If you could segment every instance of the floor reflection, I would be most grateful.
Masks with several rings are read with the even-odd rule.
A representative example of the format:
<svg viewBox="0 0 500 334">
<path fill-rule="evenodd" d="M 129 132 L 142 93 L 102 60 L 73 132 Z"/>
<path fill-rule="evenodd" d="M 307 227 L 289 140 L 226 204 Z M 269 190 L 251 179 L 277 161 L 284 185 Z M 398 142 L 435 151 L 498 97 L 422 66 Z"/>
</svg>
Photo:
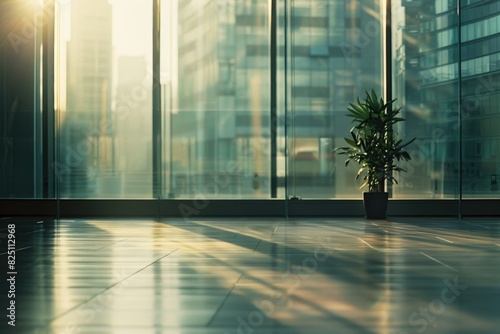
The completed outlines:
<svg viewBox="0 0 500 334">
<path fill-rule="evenodd" d="M 14 218 L 2 220 L 2 234 L 9 222 L 16 225 L 18 279 L 16 283 L 16 329 L 28 333 L 216 333 L 333 333 L 373 333 L 497 333 L 500 324 L 496 317 L 500 307 L 499 222 L 495 220 L 410 219 L 404 218 L 388 221 L 373 221 L 350 219 L 313 220 L 247 219 L 209 219 L 194 221 L 170 220 L 159 222 L 144 220 L 66 220 L 39 223 L 40 219 Z M 2 333 L 12 330 L 4 321 L 0 326 Z M 0 251 L 3 263 L 7 262 L 6 247 Z M 7 289 L 5 275 L 1 289 Z M 8 301 L 5 294 L 2 298 L 4 307 Z"/>
</svg>

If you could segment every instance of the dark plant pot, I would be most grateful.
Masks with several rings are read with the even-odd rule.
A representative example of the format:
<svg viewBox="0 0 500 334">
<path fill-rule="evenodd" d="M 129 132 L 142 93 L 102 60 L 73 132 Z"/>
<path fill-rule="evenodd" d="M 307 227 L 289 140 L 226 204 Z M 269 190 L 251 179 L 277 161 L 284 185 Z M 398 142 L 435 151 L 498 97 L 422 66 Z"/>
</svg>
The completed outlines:
<svg viewBox="0 0 500 334">
<path fill-rule="evenodd" d="M 388 192 L 363 192 L 363 202 L 365 210 L 365 214 L 367 219 L 385 219 L 388 205 Z"/>
</svg>

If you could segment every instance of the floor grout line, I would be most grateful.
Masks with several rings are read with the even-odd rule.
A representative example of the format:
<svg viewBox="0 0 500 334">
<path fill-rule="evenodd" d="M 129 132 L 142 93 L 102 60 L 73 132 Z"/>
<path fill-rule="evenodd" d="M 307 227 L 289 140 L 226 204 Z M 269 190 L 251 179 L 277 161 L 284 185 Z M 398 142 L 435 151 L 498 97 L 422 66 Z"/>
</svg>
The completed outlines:
<svg viewBox="0 0 500 334">
<path fill-rule="evenodd" d="M 358 238 L 359 240 L 368 246 L 372 249 L 376 249 L 373 247 L 367 242 L 360 238 Z"/>
<path fill-rule="evenodd" d="M 450 266 L 430 256 L 422 252 L 420 252 L 421 254 L 438 263 L 456 272 L 457 272 L 459 271 Z"/>
<path fill-rule="evenodd" d="M 26 246 L 28 247 L 24 247 L 16 249 L 15 248 L 15 252 L 21 251 L 27 249 L 34 247 L 32 246 Z M 3 252 L 5 253 L 0 253 L 0 255 L 4 255 L 9 253 L 7 252 Z"/>
<path fill-rule="evenodd" d="M 217 315 L 224 305 L 229 297 L 232 293 L 238 283 L 241 279 L 244 273 L 245 272 L 242 272 L 236 281 L 233 286 L 227 294 L 224 299 L 214 313 L 207 323 L 207 327 L 211 325 L 211 324 L 215 319 Z"/>
<path fill-rule="evenodd" d="M 437 237 L 437 235 L 435 238 L 442 240 L 449 243 L 454 244 L 454 242 L 441 237 Z"/>
<path fill-rule="evenodd" d="M 470 225 L 482 227 L 486 229 L 491 229 L 487 226 L 486 226 L 479 224 L 469 222 L 464 220 L 463 222 Z"/>
<path fill-rule="evenodd" d="M 117 244 L 127 240 L 128 239 L 122 239 L 124 240 L 120 240 L 116 242 L 112 243 L 97 249 L 96 249 L 92 251 L 96 252 L 100 250 L 104 249 L 108 247 L 110 247 Z"/>
<path fill-rule="evenodd" d="M 256 250 L 262 241 L 262 239 L 260 239 L 256 246 L 253 250 L 252 253 L 255 253 Z"/>
</svg>

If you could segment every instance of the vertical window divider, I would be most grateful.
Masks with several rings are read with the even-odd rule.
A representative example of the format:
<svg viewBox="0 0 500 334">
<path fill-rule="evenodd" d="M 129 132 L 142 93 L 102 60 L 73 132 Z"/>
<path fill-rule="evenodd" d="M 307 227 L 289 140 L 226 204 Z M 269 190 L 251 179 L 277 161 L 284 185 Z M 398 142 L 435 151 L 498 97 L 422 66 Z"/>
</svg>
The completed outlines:
<svg viewBox="0 0 500 334">
<path fill-rule="evenodd" d="M 43 42 L 43 33 L 44 29 L 36 28 L 34 29 L 33 47 L 34 52 L 33 63 L 34 74 L 33 83 L 34 96 L 33 113 L 34 120 L 33 133 L 34 144 L 33 147 L 33 159 L 34 163 L 33 174 L 33 198 L 40 198 L 43 194 L 43 184 L 44 170 L 42 150 L 43 148 L 43 127 L 42 102 L 43 102 L 41 90 L 43 86 L 42 84 L 43 76 L 42 72 L 43 68 L 43 60 L 44 56 L 42 52 Z M 43 3 L 35 6 L 32 19 L 36 27 L 43 26 L 43 16 L 39 17 L 39 13 L 43 13 Z"/>
<path fill-rule="evenodd" d="M 457 108 L 458 116 L 458 136 L 459 148 L 458 152 L 459 156 L 459 169 L 459 187 L 458 210 L 458 219 L 462 220 L 462 210 L 463 188 L 463 137 L 462 139 L 463 132 L 462 111 L 461 113 L 462 105 L 462 53 L 461 42 L 462 38 L 461 29 L 461 14 L 460 10 L 461 6 L 461 0 L 457 0 L 457 39 L 458 47 L 457 74 L 458 82 L 457 80 L 458 100 Z"/>
<path fill-rule="evenodd" d="M 42 175 L 43 180 L 42 191 L 42 198 L 47 199 L 52 198 L 56 198 L 56 218 L 60 219 L 58 184 L 58 180 L 55 167 L 56 157 L 56 138 L 57 125 L 54 105 L 55 90 L 54 92 L 55 78 L 54 72 L 55 64 L 55 19 L 56 12 L 54 0 L 45 0 L 42 4 L 43 22 L 41 22 L 42 30 L 42 44 L 41 95 L 42 135 L 41 146 L 43 170 Z"/>
<path fill-rule="evenodd" d="M 152 139 L 153 174 L 152 187 L 153 193 L 153 197 L 157 200 L 158 208 L 157 215 L 158 221 L 161 217 L 161 207 L 160 203 L 162 196 L 162 145 L 161 126 L 162 122 L 161 107 L 161 92 L 160 69 L 160 29 L 161 25 L 160 18 L 160 0 L 153 0 L 153 25 L 152 29 L 153 47 L 153 54 L 152 58 L 153 62 L 152 68 L 153 72 L 152 79 Z"/>
<path fill-rule="evenodd" d="M 385 22 L 382 22 L 385 28 L 385 45 L 382 46 L 385 51 L 385 57 L 382 57 L 382 61 L 385 63 L 382 66 L 384 72 L 385 82 L 385 89 L 386 101 L 392 101 L 393 98 L 392 85 L 393 74 L 392 63 L 392 4 L 391 0 L 386 0 L 385 13 Z M 390 199 L 392 196 L 392 185 L 390 182 L 386 182 L 387 189 Z M 389 104 L 387 112 L 392 112 L 392 104 Z M 392 134 L 393 129 L 391 125 L 390 133 Z"/>
<path fill-rule="evenodd" d="M 285 197 L 284 201 L 285 205 L 285 217 L 287 220 L 289 216 L 288 199 L 288 152 L 288 106 L 288 33 L 289 29 L 288 24 L 288 0 L 284 0 L 284 9 L 283 13 L 284 17 L 284 40 L 283 57 L 284 61 L 283 78 L 284 86 L 283 84 L 284 109 L 283 113 L 284 117 L 284 155 L 285 153 L 284 166 L 285 171 L 284 174 L 284 187 Z"/>
<path fill-rule="evenodd" d="M 270 174 L 271 198 L 277 198 L 277 0 L 269 0 L 269 11 L 270 15 L 269 20 L 270 44 L 270 145 L 271 159 Z"/>
<path fill-rule="evenodd" d="M 46 56 L 46 63 L 47 68 L 44 68 L 44 80 L 47 80 L 47 85 L 44 85 L 43 90 L 47 97 L 43 103 L 50 109 L 45 109 L 51 111 L 51 117 L 47 112 L 47 127 L 43 127 L 47 132 L 47 146 L 52 152 L 48 154 L 47 167 L 51 171 L 48 178 L 53 177 L 53 192 L 56 202 L 56 221 L 61 220 L 61 179 L 58 166 L 61 160 L 60 144 L 61 124 L 60 120 L 61 116 L 59 106 L 56 110 L 56 105 L 60 106 L 60 94 L 55 91 L 59 90 L 61 85 L 60 78 L 60 56 L 56 57 L 56 46 L 61 42 L 60 37 L 60 6 L 62 5 L 54 0 L 48 0 L 44 3 L 50 3 L 53 14 L 52 25 L 47 24 L 44 28 L 48 29 L 51 25 L 51 35 L 46 38 L 52 41 L 52 45 L 46 45 L 52 54 Z M 51 104 L 49 107 L 49 96 L 51 99 Z"/>
<path fill-rule="evenodd" d="M 42 80 L 41 86 L 42 102 L 41 106 L 42 120 L 42 145 L 43 177 L 43 198 L 49 198 L 55 196 L 55 178 L 53 166 L 55 151 L 54 141 L 55 135 L 54 94 L 54 41 L 55 7 L 54 0 L 45 0 L 42 9 L 43 14 L 42 31 Z"/>
</svg>

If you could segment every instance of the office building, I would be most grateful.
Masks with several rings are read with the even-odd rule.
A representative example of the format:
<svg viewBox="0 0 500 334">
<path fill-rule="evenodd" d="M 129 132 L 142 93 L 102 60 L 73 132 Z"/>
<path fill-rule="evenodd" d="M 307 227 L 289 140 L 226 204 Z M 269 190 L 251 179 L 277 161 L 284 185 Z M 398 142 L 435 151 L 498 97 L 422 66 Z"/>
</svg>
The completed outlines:
<svg viewBox="0 0 500 334">
<path fill-rule="evenodd" d="M 331 197 L 356 193 L 356 189 L 349 180 L 354 170 L 347 175 L 340 169 L 332 173 L 335 166 L 331 152 L 335 144 L 343 140 L 343 129 L 347 126 L 344 117 L 345 106 L 359 93 L 372 88 L 380 90 L 382 86 L 382 26 L 378 15 L 382 10 L 376 2 L 370 1 L 360 4 L 326 1 L 297 1 L 287 14 L 284 7 L 280 5 L 277 26 L 280 36 L 276 53 L 279 79 L 278 113 L 276 123 L 278 176 L 282 182 L 285 166 L 285 149 L 291 152 L 287 158 L 291 193 L 301 197 Z M 191 123 L 185 134 L 193 140 L 184 140 L 190 147 L 183 150 L 197 151 L 196 156 L 203 160 L 195 168 L 195 174 L 203 174 L 194 187 L 201 187 L 211 179 L 207 174 L 225 173 L 228 164 L 237 164 L 238 171 L 232 192 L 227 189 L 217 196 L 235 196 L 265 198 L 270 196 L 269 189 L 251 188 L 256 178 L 259 184 L 270 184 L 270 118 L 266 108 L 271 102 L 268 5 L 265 1 L 257 2 L 215 1 L 206 1 L 202 7 L 199 1 L 179 1 L 179 51 L 178 55 L 179 87 L 179 118 L 197 119 L 196 128 Z M 289 74 L 290 114 L 283 113 L 285 60 L 293 71 Z M 293 133 L 286 149 L 285 126 Z M 289 24 L 293 31 L 285 42 L 284 31 L 288 29 Z M 186 157 L 181 163 L 188 170 L 189 161 Z"/>
<path fill-rule="evenodd" d="M 61 183 L 60 196 L 65 197 L 74 196 L 84 198 L 93 197 L 106 191 L 106 186 L 101 186 L 105 181 L 107 173 L 113 169 L 114 158 L 113 154 L 114 148 L 111 111 L 113 82 L 112 77 L 113 52 L 112 37 L 112 8 L 106 0 L 93 0 L 91 1 L 72 1 L 71 6 L 69 32 L 70 37 L 67 43 L 66 71 L 66 92 L 65 101 L 60 104 L 61 110 L 59 121 L 61 125 L 61 139 L 66 145 L 62 146 L 59 153 L 59 166 Z M 61 29 L 69 28 L 61 26 Z M 60 76 L 64 76 L 63 71 Z"/>
<path fill-rule="evenodd" d="M 426 192 L 430 198 L 455 198 L 461 194 L 469 198 L 489 197 L 497 192 L 496 177 L 498 173 L 497 137 L 490 127 L 498 121 L 498 114 L 495 107 L 498 88 L 496 74 L 497 68 L 498 4 L 479 1 L 461 1 L 461 16 L 456 15 L 458 1 L 402 1 L 399 6 L 393 3 L 394 31 L 394 95 L 404 102 L 407 117 L 413 126 L 408 129 L 408 137 L 417 137 L 421 148 L 417 153 L 421 161 L 415 178 L 409 182 L 408 189 L 401 189 L 402 196 L 420 196 Z"/>
</svg>

